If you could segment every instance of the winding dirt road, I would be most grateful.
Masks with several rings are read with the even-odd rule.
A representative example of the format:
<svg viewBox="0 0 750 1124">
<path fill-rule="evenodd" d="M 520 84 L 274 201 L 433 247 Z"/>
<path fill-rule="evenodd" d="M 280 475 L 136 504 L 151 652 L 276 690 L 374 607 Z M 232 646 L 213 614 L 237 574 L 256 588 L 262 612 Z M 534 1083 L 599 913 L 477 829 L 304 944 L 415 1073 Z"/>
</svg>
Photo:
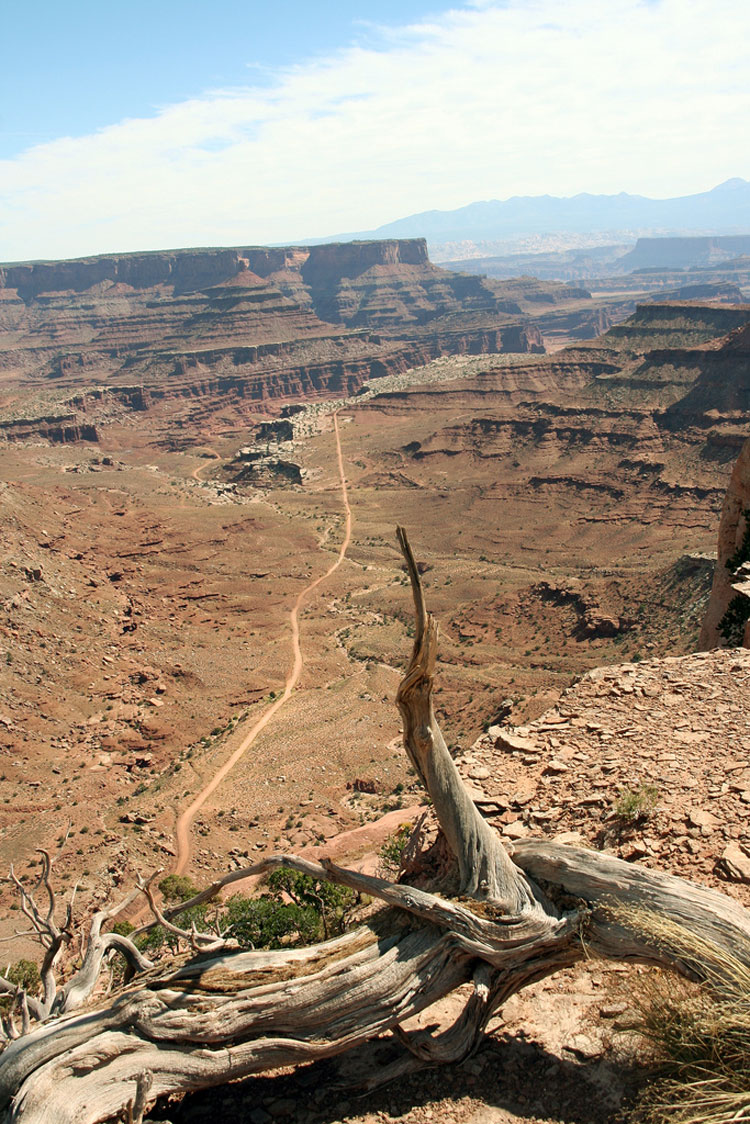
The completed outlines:
<svg viewBox="0 0 750 1124">
<path fill-rule="evenodd" d="M 199 482 L 202 482 L 202 473 L 207 470 L 214 463 L 210 460 L 195 468 L 191 473 L 191 478 Z M 220 455 L 216 450 L 210 447 L 206 447 L 208 453 L 213 454 L 213 458 L 217 460 L 220 459 Z"/>
<path fill-rule="evenodd" d="M 174 871 L 178 874 L 184 874 L 190 862 L 191 850 L 190 830 L 195 816 L 291 696 L 298 682 L 303 666 L 303 659 L 300 641 L 299 616 L 301 608 L 309 595 L 339 568 L 345 557 L 351 538 L 352 520 L 344 469 L 337 414 L 333 413 L 333 418 L 341 492 L 345 516 L 345 533 L 336 559 L 328 570 L 305 587 L 298 596 L 290 613 L 290 620 L 293 661 L 283 692 L 248 732 L 235 750 L 177 819 L 175 834 L 176 861 Z"/>
</svg>

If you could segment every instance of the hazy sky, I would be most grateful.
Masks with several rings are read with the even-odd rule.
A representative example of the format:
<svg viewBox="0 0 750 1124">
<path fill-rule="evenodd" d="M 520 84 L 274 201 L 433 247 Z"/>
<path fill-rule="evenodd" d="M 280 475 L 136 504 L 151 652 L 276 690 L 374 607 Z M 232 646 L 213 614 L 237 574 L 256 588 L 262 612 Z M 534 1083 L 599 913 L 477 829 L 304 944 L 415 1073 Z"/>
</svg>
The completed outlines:
<svg viewBox="0 0 750 1124">
<path fill-rule="evenodd" d="M 419 211 L 523 194 L 627 191 L 661 197 L 703 191 L 732 176 L 750 177 L 750 5 L 736 0 L 474 0 L 452 6 L 418 0 L 262 0 L 132 0 L 121 6 L 90 0 L 41 0 L 4 6 L 0 109 L 0 260 L 73 256 L 102 251 L 294 241 L 367 228 Z"/>
</svg>

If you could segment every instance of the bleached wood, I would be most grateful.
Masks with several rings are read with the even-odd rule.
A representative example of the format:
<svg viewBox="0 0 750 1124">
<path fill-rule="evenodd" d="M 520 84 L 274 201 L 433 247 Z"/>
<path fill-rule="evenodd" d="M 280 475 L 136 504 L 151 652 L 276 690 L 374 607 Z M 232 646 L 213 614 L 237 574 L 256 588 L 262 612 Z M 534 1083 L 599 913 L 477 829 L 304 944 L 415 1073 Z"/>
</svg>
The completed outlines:
<svg viewBox="0 0 750 1124">
<path fill-rule="evenodd" d="M 735 959 L 750 966 L 750 912 L 727 895 L 667 873 L 624 861 L 603 852 L 532 839 L 516 842 L 513 861 L 534 878 L 554 886 L 556 893 L 572 895 L 586 902 L 591 913 L 585 929 L 586 943 L 592 953 L 615 960 L 642 960 L 701 977 L 700 964 L 687 965 L 681 957 L 682 940 L 678 949 L 654 945 L 650 930 L 644 934 L 640 916 L 645 913 L 668 919 L 685 934 L 691 934 L 699 942 L 730 952 Z"/>
<path fill-rule="evenodd" d="M 434 712 L 433 699 L 434 672 L 437 653 L 438 625 L 426 609 L 423 589 L 415 559 L 404 528 L 397 527 L 397 536 L 406 564 L 411 584 L 415 610 L 415 636 L 411 659 L 397 692 L 396 700 L 403 722 L 405 750 L 431 797 L 438 820 L 459 866 L 461 892 L 493 901 L 513 915 L 524 912 L 554 912 L 511 862 L 497 834 L 482 817 L 466 789 L 448 750 Z"/>
</svg>

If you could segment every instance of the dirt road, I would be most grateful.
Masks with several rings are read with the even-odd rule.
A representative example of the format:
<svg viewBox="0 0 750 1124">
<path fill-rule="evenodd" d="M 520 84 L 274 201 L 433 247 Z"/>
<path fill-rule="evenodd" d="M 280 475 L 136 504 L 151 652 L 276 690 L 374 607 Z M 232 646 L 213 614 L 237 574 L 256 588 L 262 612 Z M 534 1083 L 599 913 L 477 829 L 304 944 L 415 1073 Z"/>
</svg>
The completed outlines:
<svg viewBox="0 0 750 1124">
<path fill-rule="evenodd" d="M 345 531 L 337 558 L 325 573 L 321 575 L 304 588 L 298 596 L 290 612 L 290 624 L 293 661 L 282 693 L 243 738 L 239 745 L 187 807 L 178 817 L 175 830 L 176 861 L 174 871 L 178 874 L 183 874 L 189 865 L 191 854 L 190 830 L 195 816 L 202 807 L 288 700 L 296 687 L 303 667 L 303 657 L 300 642 L 299 615 L 304 602 L 313 591 L 337 570 L 343 561 L 351 539 L 352 518 L 348 497 L 337 415 L 333 413 L 333 419 L 341 493 L 345 516 Z"/>
<path fill-rule="evenodd" d="M 208 461 L 196 467 L 191 473 L 191 478 L 199 482 L 202 482 L 202 473 L 212 466 L 213 460 L 208 460 Z M 214 449 L 210 447 L 206 447 L 207 452 L 213 456 L 213 459 L 218 460 L 220 459 L 220 454 Z"/>
</svg>

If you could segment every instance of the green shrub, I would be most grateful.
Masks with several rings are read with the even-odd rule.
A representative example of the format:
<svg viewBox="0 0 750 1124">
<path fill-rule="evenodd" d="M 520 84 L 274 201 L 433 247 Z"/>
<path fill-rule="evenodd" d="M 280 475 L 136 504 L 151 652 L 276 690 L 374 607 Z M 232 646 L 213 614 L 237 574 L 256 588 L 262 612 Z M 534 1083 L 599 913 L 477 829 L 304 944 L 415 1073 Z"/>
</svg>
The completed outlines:
<svg viewBox="0 0 750 1124">
<path fill-rule="evenodd" d="M 343 886 L 315 879 L 303 873 L 282 867 L 272 873 L 267 880 L 269 888 L 278 901 L 283 901 L 284 894 L 301 908 L 312 908 L 319 916 L 319 925 L 324 939 L 342 933 L 345 929 L 349 915 L 357 906 L 359 899 L 355 892 Z"/>
<path fill-rule="evenodd" d="M 158 887 L 166 903 L 175 904 L 188 900 L 197 894 L 199 890 L 189 877 L 175 874 L 169 874 L 158 883 Z"/>
<path fill-rule="evenodd" d="M 284 947 L 309 944 L 344 932 L 353 909 L 359 904 L 359 897 L 353 891 L 286 868 L 280 868 L 272 873 L 267 880 L 267 890 L 258 899 L 235 893 L 225 904 L 196 906 L 174 916 L 174 923 L 188 932 L 194 924 L 198 931 L 216 931 L 234 939 L 243 947 L 255 949 Z M 172 906 L 187 901 L 200 891 L 189 878 L 172 874 L 164 878 L 158 886 L 167 904 Z M 180 939 L 157 924 L 137 940 L 138 947 L 147 952 L 157 952 L 166 946 L 172 951 L 178 950 Z"/>
<path fill-rule="evenodd" d="M 728 604 L 727 608 L 718 625 L 718 629 L 729 647 L 738 647 L 742 645 L 745 626 L 750 617 L 750 598 L 741 593 L 737 593 Z"/>
<path fill-rule="evenodd" d="M 39 969 L 36 963 L 26 959 L 20 959 L 13 964 L 3 973 L 8 980 L 22 989 L 31 996 L 36 996 L 41 988 L 41 978 Z M 5 1013 L 11 1010 L 14 1001 L 12 994 L 2 994 L 0 998 L 0 1013 Z"/>
<path fill-rule="evenodd" d="M 187 901 L 199 892 L 194 883 L 186 876 L 170 874 L 159 882 L 158 887 L 168 908 Z M 157 924 L 136 940 L 136 945 L 145 952 L 158 952 L 165 944 L 173 953 L 179 949 L 179 938 L 165 930 L 162 926 Z M 190 930 L 193 925 L 200 931 L 205 930 L 208 911 L 208 907 L 206 905 L 194 907 L 179 914 L 174 923 L 183 929 Z"/>
<path fill-rule="evenodd" d="M 129 937 L 136 927 L 130 922 L 126 920 L 122 920 L 114 923 L 111 931 L 122 936 Z"/>
<path fill-rule="evenodd" d="M 640 822 L 649 818 L 655 809 L 658 801 L 659 791 L 656 786 L 649 784 L 642 784 L 634 789 L 626 788 L 621 792 L 615 805 L 615 813 L 620 819 L 632 824 Z"/>
<path fill-rule="evenodd" d="M 292 944 L 300 945 L 313 943 L 320 937 L 321 917 L 312 906 L 301 906 L 295 903 L 286 904 L 274 898 L 266 896 L 254 899 L 238 894 L 230 898 L 221 916 L 220 922 L 225 935 L 234 937 L 242 947 L 273 949 Z"/>
<path fill-rule="evenodd" d="M 392 880 L 398 875 L 404 850 L 412 831 L 412 824 L 406 823 L 399 826 L 397 830 L 386 838 L 379 852 L 377 871 L 379 877 Z"/>
<path fill-rule="evenodd" d="M 41 987 L 41 978 L 38 966 L 35 962 L 22 958 L 10 966 L 5 975 L 10 982 L 19 986 L 31 995 L 35 995 Z"/>
</svg>

